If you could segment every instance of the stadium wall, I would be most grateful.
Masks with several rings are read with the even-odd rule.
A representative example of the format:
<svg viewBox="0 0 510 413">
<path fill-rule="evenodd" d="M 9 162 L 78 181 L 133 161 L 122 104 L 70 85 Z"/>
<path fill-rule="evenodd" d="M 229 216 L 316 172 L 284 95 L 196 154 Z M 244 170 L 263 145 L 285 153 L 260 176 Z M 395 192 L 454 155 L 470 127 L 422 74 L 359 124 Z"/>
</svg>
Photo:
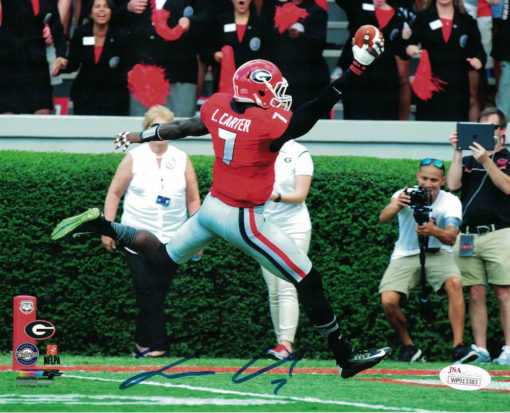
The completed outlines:
<svg viewBox="0 0 510 413">
<path fill-rule="evenodd" d="M 135 324 L 135 301 L 129 273 L 121 249 L 108 254 L 97 237 L 85 237 L 57 242 L 50 241 L 49 235 L 57 221 L 93 206 L 101 207 L 111 179 L 122 156 L 118 154 L 73 154 L 20 151 L 0 151 L 0 225 L 2 229 L 0 240 L 0 301 L 3 306 L 0 334 L 0 352 L 10 352 L 12 336 L 12 298 L 17 295 L 35 295 L 38 299 L 38 318 L 50 321 L 56 326 L 56 335 L 47 344 L 58 344 L 60 351 L 86 355 L 99 354 L 112 355 L 127 354 L 132 347 Z M 315 266 L 321 271 L 326 290 L 346 335 L 356 347 L 393 345 L 398 343 L 383 315 L 377 291 L 379 281 L 387 265 L 397 234 L 397 223 L 379 224 L 378 215 L 396 189 L 415 183 L 416 161 L 355 157 L 336 157 L 314 156 L 315 173 L 308 202 L 313 223 L 313 230 L 310 254 Z M 202 260 L 181 266 L 167 300 L 166 313 L 173 355 L 194 356 L 250 357 L 259 354 L 275 343 L 267 299 L 267 290 L 257 264 L 221 240 L 206 247 Z M 428 360 L 451 360 L 451 338 L 447 314 L 447 300 L 431 299 L 429 308 L 420 315 L 417 291 L 405 306 L 412 334 Z M 305 357 L 330 358 L 330 354 L 319 335 L 302 314 L 296 344 L 297 348 L 306 348 Z M 495 301 L 490 293 L 488 345 L 490 352 L 498 353 L 502 335 Z M 205 195 L 211 183 L 212 156 L 191 156 L 197 173 L 201 194 Z M 469 321 L 466 326 L 466 341 L 471 342 Z"/>
<path fill-rule="evenodd" d="M 433 157 L 449 161 L 452 157 L 452 151 L 448 138 L 457 125 L 453 122 L 429 122 L 321 120 L 309 133 L 298 139 L 315 155 L 348 156 L 371 156 L 385 158 L 419 159 L 425 157 Z M 18 150 L 53 151 L 79 153 L 113 153 L 112 141 L 118 132 L 139 130 L 142 123 L 142 117 L 59 116 L 0 115 L 0 150 Z M 209 155 L 213 154 L 210 136 L 203 137 L 191 137 L 173 142 L 176 146 L 193 155 Z"/>
</svg>

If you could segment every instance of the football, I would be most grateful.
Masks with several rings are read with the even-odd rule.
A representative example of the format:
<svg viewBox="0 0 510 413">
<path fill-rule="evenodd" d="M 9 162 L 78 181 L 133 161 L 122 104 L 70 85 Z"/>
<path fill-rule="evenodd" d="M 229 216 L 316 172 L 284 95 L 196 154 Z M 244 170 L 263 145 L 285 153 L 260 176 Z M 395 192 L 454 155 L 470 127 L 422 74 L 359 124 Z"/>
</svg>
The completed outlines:
<svg viewBox="0 0 510 413">
<path fill-rule="evenodd" d="M 384 37 L 377 27 L 370 25 L 362 25 L 356 32 L 354 38 L 354 44 L 358 46 L 358 47 L 362 47 L 364 43 L 364 38 L 367 33 L 369 34 L 369 46 L 372 46 L 373 40 L 377 35 L 381 39 Z"/>
</svg>

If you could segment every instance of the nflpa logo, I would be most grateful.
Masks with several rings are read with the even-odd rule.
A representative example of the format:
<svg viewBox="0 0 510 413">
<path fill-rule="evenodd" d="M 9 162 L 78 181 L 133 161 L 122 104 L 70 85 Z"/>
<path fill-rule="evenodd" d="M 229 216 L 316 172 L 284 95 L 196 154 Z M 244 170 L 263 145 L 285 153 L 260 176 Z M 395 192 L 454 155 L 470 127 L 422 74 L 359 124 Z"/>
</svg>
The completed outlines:
<svg viewBox="0 0 510 413">
<path fill-rule="evenodd" d="M 48 356 L 56 356 L 57 354 L 57 345 L 47 345 L 46 349 L 47 355 Z"/>
<path fill-rule="evenodd" d="M 53 365 L 57 364 L 60 365 L 60 359 L 58 355 L 57 354 L 57 345 L 47 345 L 47 346 L 46 350 L 47 354 L 44 358 L 44 364 L 47 365 Z"/>
</svg>

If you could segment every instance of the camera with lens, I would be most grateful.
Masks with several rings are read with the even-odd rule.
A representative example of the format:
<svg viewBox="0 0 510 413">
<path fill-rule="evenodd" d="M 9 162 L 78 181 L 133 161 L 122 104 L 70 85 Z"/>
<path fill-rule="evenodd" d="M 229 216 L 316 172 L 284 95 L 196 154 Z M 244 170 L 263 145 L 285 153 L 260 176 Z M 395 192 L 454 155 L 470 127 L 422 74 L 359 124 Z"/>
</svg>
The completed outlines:
<svg viewBox="0 0 510 413">
<path fill-rule="evenodd" d="M 429 214 L 431 210 L 432 197 L 431 192 L 427 189 L 423 187 L 419 186 L 415 186 L 410 188 L 407 188 L 406 193 L 410 198 L 410 206 L 413 210 L 413 214 L 414 218 L 418 225 L 422 225 L 428 222 L 429 218 Z"/>
</svg>

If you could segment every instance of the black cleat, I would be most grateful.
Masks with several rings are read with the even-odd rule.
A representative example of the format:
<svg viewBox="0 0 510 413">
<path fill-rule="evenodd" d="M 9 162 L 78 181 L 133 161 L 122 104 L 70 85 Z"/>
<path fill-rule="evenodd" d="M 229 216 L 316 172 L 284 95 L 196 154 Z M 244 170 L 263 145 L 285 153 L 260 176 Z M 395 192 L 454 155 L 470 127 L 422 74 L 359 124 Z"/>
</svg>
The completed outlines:
<svg viewBox="0 0 510 413">
<path fill-rule="evenodd" d="M 391 354 L 392 350 L 390 347 L 379 348 L 381 349 L 358 350 L 354 350 L 349 358 L 344 362 L 342 366 L 338 365 L 339 370 L 342 378 L 349 378 L 357 374 L 362 371 L 374 366 Z"/>
<path fill-rule="evenodd" d="M 407 362 L 414 362 L 418 360 L 421 356 L 422 352 L 416 345 L 412 344 L 413 345 L 402 345 L 400 348 L 399 356 L 398 357 L 398 361 Z"/>
<path fill-rule="evenodd" d="M 465 364 L 470 363 L 474 361 L 478 358 L 478 354 L 473 350 L 462 343 L 459 343 L 453 350 L 453 357 L 454 364 L 459 364 L 463 363 Z"/>
<path fill-rule="evenodd" d="M 57 240 L 69 235 L 76 236 L 80 234 L 93 232 L 102 215 L 101 211 L 97 208 L 91 208 L 81 214 L 64 219 L 56 226 L 51 235 L 51 240 Z"/>
</svg>

